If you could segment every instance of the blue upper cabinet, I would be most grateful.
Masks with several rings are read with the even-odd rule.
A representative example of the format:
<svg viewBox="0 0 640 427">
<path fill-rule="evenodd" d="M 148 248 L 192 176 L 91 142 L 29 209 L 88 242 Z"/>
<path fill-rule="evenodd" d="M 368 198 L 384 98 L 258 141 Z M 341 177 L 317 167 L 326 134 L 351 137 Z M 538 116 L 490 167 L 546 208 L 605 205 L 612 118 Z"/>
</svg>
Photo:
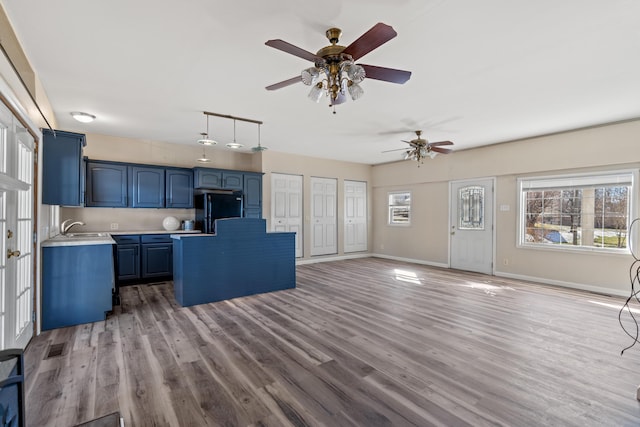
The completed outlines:
<svg viewBox="0 0 640 427">
<path fill-rule="evenodd" d="M 230 190 L 243 190 L 243 172 L 227 171 L 223 171 L 222 176 L 222 188 Z"/>
<path fill-rule="evenodd" d="M 194 188 L 203 189 L 219 189 L 223 187 L 222 174 L 221 170 L 206 168 L 194 168 Z"/>
<path fill-rule="evenodd" d="M 244 201 L 243 199 L 244 217 L 247 218 L 262 218 L 262 173 L 250 173 L 244 172 L 243 193 Z"/>
<path fill-rule="evenodd" d="M 119 207 L 142 208 L 173 208 L 188 209 L 193 208 L 193 174 L 192 169 L 112 162 L 97 160 L 87 160 L 87 207 Z"/>
<path fill-rule="evenodd" d="M 129 176 L 131 200 L 131 207 L 136 208 L 161 208 L 165 207 L 165 168 L 161 167 L 156 167 L 136 165 L 129 166 Z"/>
<path fill-rule="evenodd" d="M 87 187 L 86 206 L 91 207 L 128 207 L 128 168 L 127 164 L 106 162 L 94 161 L 89 160 L 86 165 L 87 181 Z"/>
<path fill-rule="evenodd" d="M 166 182 L 165 187 L 166 191 L 165 200 L 165 206 L 168 208 L 193 208 L 194 197 L 193 196 L 194 181 L 193 177 L 193 173 L 191 169 L 170 168 L 166 168 L 165 177 Z"/>
<path fill-rule="evenodd" d="M 194 168 L 194 188 L 199 189 L 219 189 L 239 191 L 243 191 L 243 216 L 246 218 L 262 218 L 262 173 L 206 168 Z"/>
<path fill-rule="evenodd" d="M 84 205 L 84 177 L 82 153 L 86 142 L 85 135 L 76 133 L 47 129 L 43 129 L 43 158 L 42 203 L 51 205 L 80 206 Z"/>
</svg>

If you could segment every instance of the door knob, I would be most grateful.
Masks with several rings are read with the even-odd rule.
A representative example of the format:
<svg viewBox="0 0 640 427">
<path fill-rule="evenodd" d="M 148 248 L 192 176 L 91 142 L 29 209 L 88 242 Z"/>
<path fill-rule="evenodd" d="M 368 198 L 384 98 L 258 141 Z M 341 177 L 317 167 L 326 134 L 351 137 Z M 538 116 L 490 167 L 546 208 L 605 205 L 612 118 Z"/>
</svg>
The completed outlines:
<svg viewBox="0 0 640 427">
<path fill-rule="evenodd" d="M 11 251 L 9 248 L 7 251 L 7 257 L 8 259 L 12 257 L 17 257 L 21 254 L 19 250 Z"/>
</svg>

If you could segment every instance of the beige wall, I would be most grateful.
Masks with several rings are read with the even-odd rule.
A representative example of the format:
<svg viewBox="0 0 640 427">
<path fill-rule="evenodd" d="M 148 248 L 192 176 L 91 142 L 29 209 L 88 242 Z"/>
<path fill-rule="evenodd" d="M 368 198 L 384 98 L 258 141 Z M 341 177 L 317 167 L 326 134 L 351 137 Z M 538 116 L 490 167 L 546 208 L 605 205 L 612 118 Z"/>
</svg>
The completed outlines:
<svg viewBox="0 0 640 427">
<path fill-rule="evenodd" d="M 105 160 L 168 166 L 191 167 L 202 166 L 207 167 L 240 170 L 260 171 L 259 165 L 255 165 L 254 155 L 249 153 L 235 152 L 225 148 L 211 147 L 206 148 L 207 157 L 213 160 L 209 163 L 198 163 L 196 159 L 202 157 L 202 147 L 194 140 L 192 144 L 171 144 L 157 141 L 126 138 L 95 134 L 86 134 L 87 144 L 84 151 L 84 155 L 91 159 L 98 160 Z"/>
<path fill-rule="evenodd" d="M 547 175 L 617 169 L 638 169 L 640 165 L 640 120 L 623 123 L 461 151 L 427 160 L 418 168 L 415 162 L 400 162 L 374 166 L 372 172 L 374 213 L 373 218 L 373 252 L 388 256 L 396 256 L 427 263 L 448 265 L 448 181 L 496 176 L 495 206 L 508 205 L 509 211 L 495 210 L 496 240 L 496 274 L 523 278 L 620 294 L 628 292 L 628 269 L 633 257 L 629 255 L 604 255 L 600 253 L 571 253 L 543 250 L 517 248 L 517 177 Z M 387 226 L 387 192 L 399 190 L 412 190 L 412 225 L 406 228 Z"/>
<path fill-rule="evenodd" d="M 270 151 L 265 151 L 262 155 L 262 167 L 265 174 L 263 178 L 263 217 L 267 219 L 267 227 L 270 227 L 269 219 L 271 214 L 271 173 L 283 173 L 303 176 L 303 213 L 304 217 L 303 232 L 303 258 L 309 260 L 323 257 L 310 257 L 311 240 L 310 235 L 310 223 L 311 201 L 309 195 L 311 194 L 310 183 L 310 177 L 334 178 L 338 180 L 338 256 L 344 255 L 344 180 L 367 181 L 368 201 L 367 211 L 368 215 L 368 224 L 369 246 L 371 248 L 372 233 L 371 194 L 370 182 L 371 178 L 371 166 L 362 164 L 346 162 L 289 154 Z"/>
<path fill-rule="evenodd" d="M 204 164 L 195 161 L 202 156 L 202 147 L 195 143 L 188 145 L 178 145 L 155 141 L 125 138 L 94 134 L 86 134 L 87 144 L 83 154 L 91 159 L 117 161 L 157 165 L 185 167 L 189 168 L 199 166 L 237 170 L 260 171 L 259 161 L 255 159 L 260 154 L 238 153 L 225 149 L 207 148 L 207 157 L 211 158 L 213 162 Z M 195 213 L 193 209 L 136 209 L 114 208 L 61 208 L 60 220 L 71 219 L 82 221 L 87 225 L 73 229 L 77 231 L 111 231 L 111 224 L 117 224 L 118 231 L 155 230 L 162 230 L 162 220 L 168 216 L 174 216 L 180 220 L 194 219 Z"/>
<path fill-rule="evenodd" d="M 344 219 L 343 183 L 344 179 L 370 182 L 371 166 L 367 165 L 315 158 L 268 151 L 253 154 L 232 152 L 228 150 L 207 149 L 207 156 L 212 158 L 213 162 L 203 165 L 207 167 L 266 172 L 263 178 L 263 218 L 267 219 L 267 227 L 269 227 L 271 183 L 271 172 L 295 174 L 304 176 L 303 209 L 305 213 L 304 230 L 304 258 L 310 258 L 309 216 L 310 208 L 309 187 L 310 177 L 338 178 L 338 255 L 343 255 L 343 235 Z M 92 134 L 87 134 L 87 146 L 83 154 L 92 159 L 186 167 L 204 166 L 194 160 L 202 154 L 202 148 L 196 145 L 178 145 L 146 140 L 140 140 Z M 194 210 L 182 209 L 131 209 L 109 208 L 62 208 L 60 218 L 83 221 L 86 225 L 75 229 L 79 231 L 110 231 L 112 223 L 117 225 L 119 231 L 134 230 L 162 230 L 162 219 L 170 215 L 182 220 L 194 218 Z M 369 241 L 371 241 L 371 205 L 369 196 Z"/>
</svg>

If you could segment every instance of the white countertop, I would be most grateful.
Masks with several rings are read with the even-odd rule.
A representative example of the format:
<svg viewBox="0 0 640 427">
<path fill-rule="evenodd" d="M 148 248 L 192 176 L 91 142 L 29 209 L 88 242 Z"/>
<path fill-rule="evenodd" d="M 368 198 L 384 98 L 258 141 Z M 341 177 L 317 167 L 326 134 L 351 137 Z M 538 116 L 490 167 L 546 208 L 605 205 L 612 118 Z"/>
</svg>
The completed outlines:
<svg viewBox="0 0 640 427">
<path fill-rule="evenodd" d="M 200 234 L 200 230 L 175 230 L 171 231 L 165 230 L 146 230 L 142 231 L 138 230 L 124 231 L 119 230 L 111 232 L 96 232 L 74 233 L 70 233 L 66 235 L 58 235 L 42 242 L 42 247 L 69 246 L 92 245 L 115 244 L 117 243 L 112 239 L 111 235 L 137 235 L 160 234 L 182 234 Z"/>
<path fill-rule="evenodd" d="M 70 233 L 66 235 L 58 235 L 42 242 L 42 247 L 74 246 L 114 244 L 116 243 L 111 237 L 109 233 L 99 232 L 90 232 L 86 233 Z"/>
<path fill-rule="evenodd" d="M 124 231 L 120 230 L 107 232 L 108 234 L 113 235 L 136 235 L 159 234 L 198 234 L 202 232 L 199 230 L 172 230 L 172 231 L 161 229 L 163 230 L 138 230 Z"/>
</svg>

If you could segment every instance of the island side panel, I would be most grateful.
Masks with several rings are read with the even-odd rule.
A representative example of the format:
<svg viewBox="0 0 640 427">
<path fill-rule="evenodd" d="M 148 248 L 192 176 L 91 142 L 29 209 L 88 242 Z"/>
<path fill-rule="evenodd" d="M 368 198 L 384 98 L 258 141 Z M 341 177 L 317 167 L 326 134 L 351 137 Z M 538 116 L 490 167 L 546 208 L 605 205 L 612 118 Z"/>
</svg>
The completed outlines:
<svg viewBox="0 0 640 427">
<path fill-rule="evenodd" d="M 43 270 L 42 299 L 42 329 L 44 330 L 104 320 L 107 312 L 112 310 L 112 292 L 115 281 L 113 265 L 113 252 L 112 245 L 85 245 L 81 246 L 66 246 L 42 247 Z"/>
<path fill-rule="evenodd" d="M 177 302 L 184 306 L 206 303 L 259 293 L 295 288 L 295 233 L 267 233 L 249 227 L 245 230 L 236 229 L 231 232 L 220 232 L 216 235 L 182 238 L 174 244 L 174 290 Z"/>
</svg>

